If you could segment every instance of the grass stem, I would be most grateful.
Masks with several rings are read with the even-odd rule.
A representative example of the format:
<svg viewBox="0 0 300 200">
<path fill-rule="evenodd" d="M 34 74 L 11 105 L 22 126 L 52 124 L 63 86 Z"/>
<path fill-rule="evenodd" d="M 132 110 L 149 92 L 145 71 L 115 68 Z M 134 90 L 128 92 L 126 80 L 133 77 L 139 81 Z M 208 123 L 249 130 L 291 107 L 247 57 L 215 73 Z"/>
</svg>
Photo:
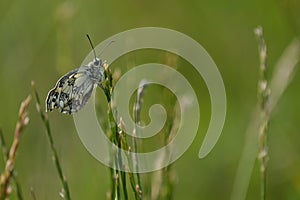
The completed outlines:
<svg viewBox="0 0 300 200">
<path fill-rule="evenodd" d="M 266 200 L 266 194 L 267 174 L 266 176 L 267 169 L 268 153 L 267 138 L 267 134 L 269 122 L 269 114 L 266 106 L 268 103 L 270 91 L 268 82 L 267 77 L 267 66 L 266 62 L 267 54 L 267 47 L 263 35 L 263 31 L 262 27 L 257 27 L 254 31 L 258 41 L 258 46 L 260 62 L 259 72 L 260 72 L 259 80 L 258 85 L 258 99 L 260 107 L 260 111 L 262 118 L 261 124 L 260 124 L 258 140 L 259 146 L 259 152 L 258 157 L 260 161 L 261 184 L 261 200 Z"/>
<path fill-rule="evenodd" d="M 246 132 L 246 136 L 245 143 L 241 158 L 238 167 L 231 196 L 231 200 L 238 200 L 246 198 L 248 188 L 255 161 L 257 157 L 258 151 L 258 142 L 255 132 L 259 132 L 259 128 L 262 120 L 260 115 L 261 111 L 261 105 L 258 104 L 255 109 L 254 115 L 248 125 Z M 274 68 L 272 76 L 269 82 L 270 82 L 269 87 L 272 92 L 268 99 L 268 104 L 266 104 L 268 112 L 269 118 L 286 90 L 290 82 L 292 81 L 300 61 L 300 43 L 299 38 L 295 38 L 286 48 L 283 52 L 276 64 Z"/>
<path fill-rule="evenodd" d="M 140 116 L 142 105 L 142 99 L 144 92 L 145 89 L 148 84 L 147 85 L 147 81 L 143 80 L 142 80 L 139 85 L 139 87 L 137 91 L 137 95 L 135 105 L 133 109 L 134 109 L 134 127 L 132 141 L 133 150 L 134 152 L 138 152 L 136 141 L 137 131 L 138 131 L 137 126 L 140 125 Z M 134 165 L 136 171 L 138 172 L 136 173 L 137 179 L 137 184 L 136 188 L 138 192 L 140 199 L 142 199 L 142 187 L 140 175 L 139 170 L 138 163 L 138 159 L 136 155 L 134 158 L 135 167 Z"/>
<path fill-rule="evenodd" d="M 33 88 L 36 99 L 36 108 L 38 113 L 39 113 L 45 127 L 49 142 L 53 157 L 53 161 L 55 165 L 61 182 L 63 189 L 63 194 L 62 192 L 63 198 L 65 198 L 67 200 L 71 200 L 69 188 L 67 181 L 63 173 L 62 169 L 58 156 L 54 143 L 54 142 L 51 130 L 50 125 L 49 119 L 47 114 L 42 111 L 41 106 L 41 102 L 37 91 L 35 85 L 33 81 L 32 84 L 32 88 Z"/>
<path fill-rule="evenodd" d="M 1 139 L 3 155 L 4 154 L 8 155 L 3 157 L 6 159 L 4 172 L 1 174 L 0 183 L 0 200 L 5 200 L 8 194 L 10 181 L 14 176 L 14 169 L 16 158 L 16 154 L 19 146 L 20 140 L 21 135 L 24 128 L 29 122 L 29 120 L 27 112 L 28 107 L 31 100 L 31 96 L 28 96 L 21 104 L 19 111 L 18 119 L 15 130 L 13 142 L 9 151 L 6 151 L 5 143 L 4 138 L 1 130 Z M 16 182 L 17 193 L 18 197 L 22 198 L 21 191 L 18 183 Z"/>
<path fill-rule="evenodd" d="M 138 172 L 136 177 L 138 177 L 139 183 L 136 183 L 135 178 L 133 173 L 129 172 L 125 172 L 121 169 L 124 169 L 122 158 L 121 151 L 120 149 L 124 149 L 131 152 L 131 148 L 128 145 L 125 132 L 123 130 L 124 127 L 122 123 L 122 119 L 120 119 L 118 125 L 114 118 L 111 99 L 113 88 L 113 81 L 112 74 L 110 70 L 106 64 L 105 67 L 105 75 L 104 73 L 105 80 L 103 88 L 108 103 L 108 107 L 109 125 L 111 134 L 109 134 L 112 142 L 118 146 L 117 152 L 113 154 L 115 156 L 114 161 L 116 168 L 113 172 L 111 169 L 112 183 L 112 188 L 111 199 L 119 199 L 121 194 L 120 193 L 120 189 L 122 189 L 123 197 L 125 200 L 129 198 L 127 190 L 127 186 L 126 175 L 128 175 L 131 187 L 134 193 L 135 199 L 138 200 L 142 199 L 142 195 L 140 183 L 140 179 Z M 127 160 L 129 164 L 129 171 L 131 171 L 133 166 L 132 165 L 132 158 L 128 156 L 130 154 L 126 154 L 127 156 Z M 120 188 L 120 184 L 122 184 L 122 188 Z"/>
</svg>

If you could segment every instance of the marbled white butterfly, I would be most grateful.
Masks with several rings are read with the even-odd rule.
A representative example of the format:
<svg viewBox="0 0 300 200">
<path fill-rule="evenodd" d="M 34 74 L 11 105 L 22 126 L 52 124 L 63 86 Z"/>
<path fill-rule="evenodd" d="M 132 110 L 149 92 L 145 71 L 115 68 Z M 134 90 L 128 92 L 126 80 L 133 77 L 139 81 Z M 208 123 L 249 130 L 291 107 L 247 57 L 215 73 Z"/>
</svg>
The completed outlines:
<svg viewBox="0 0 300 200">
<path fill-rule="evenodd" d="M 93 91 L 98 85 L 102 88 L 102 80 L 104 72 L 104 63 L 98 57 L 97 59 L 94 47 L 88 34 L 87 33 L 87 37 L 91 46 L 93 50 L 94 56 L 94 60 L 86 65 L 73 70 L 60 78 L 53 89 L 49 91 L 46 100 L 46 111 L 51 111 L 54 109 L 60 109 L 60 112 L 67 114 L 71 114 L 75 113 L 81 109 L 87 102 L 91 95 Z"/>
</svg>

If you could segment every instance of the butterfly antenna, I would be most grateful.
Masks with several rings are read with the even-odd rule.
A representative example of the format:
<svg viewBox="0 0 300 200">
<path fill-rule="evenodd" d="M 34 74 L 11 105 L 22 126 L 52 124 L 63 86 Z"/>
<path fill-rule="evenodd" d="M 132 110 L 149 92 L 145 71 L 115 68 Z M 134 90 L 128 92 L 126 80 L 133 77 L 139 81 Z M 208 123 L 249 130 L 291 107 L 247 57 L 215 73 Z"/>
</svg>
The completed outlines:
<svg viewBox="0 0 300 200">
<path fill-rule="evenodd" d="M 95 60 L 97 60 L 96 53 L 92 42 L 88 34 L 86 34 L 87 37 L 92 48 L 94 54 Z"/>
</svg>

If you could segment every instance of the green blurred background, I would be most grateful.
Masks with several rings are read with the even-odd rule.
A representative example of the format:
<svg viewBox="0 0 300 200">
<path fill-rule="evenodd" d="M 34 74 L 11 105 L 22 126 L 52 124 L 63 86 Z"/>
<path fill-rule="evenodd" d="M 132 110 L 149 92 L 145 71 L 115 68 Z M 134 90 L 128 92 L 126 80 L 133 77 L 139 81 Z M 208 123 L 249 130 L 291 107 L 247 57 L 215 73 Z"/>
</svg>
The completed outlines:
<svg viewBox="0 0 300 200">
<path fill-rule="evenodd" d="M 12 140 L 20 102 L 32 92 L 30 82 L 34 80 L 42 98 L 46 98 L 47 93 L 61 76 L 79 65 L 91 49 L 84 35 L 88 32 L 96 45 L 114 34 L 133 28 L 148 26 L 164 27 L 179 31 L 191 37 L 204 46 L 216 63 L 222 75 L 226 89 L 228 104 L 227 117 L 221 138 L 209 156 L 202 160 L 197 157 L 210 117 L 210 108 L 209 95 L 201 77 L 194 77 L 192 67 L 182 61 L 178 61 L 176 67 L 189 78 L 198 95 L 201 109 L 201 122 L 198 134 L 189 150 L 172 166 L 176 174 L 174 199 L 229 199 L 231 194 L 239 160 L 245 143 L 245 131 L 257 101 L 258 61 L 257 44 L 252 30 L 258 25 L 263 26 L 265 39 L 268 46 L 268 65 L 272 67 L 292 39 L 300 34 L 300 1 L 296 0 L 281 1 L 277 0 L 229 1 L 173 1 L 169 0 L 161 1 L 130 0 L 118 1 L 42 1 L 30 0 L 24 1 L 16 0 L 8 1 L 0 0 L 0 89 L 1 93 L 0 104 L 0 124 L 4 131 L 8 145 Z M 269 152 L 267 196 L 271 199 L 300 199 L 300 136 L 299 132 L 300 106 L 299 86 L 300 82 L 300 74 L 298 71 L 277 107 L 271 120 L 269 135 Z M 55 112 L 49 115 L 51 121 L 55 143 L 62 163 L 63 169 L 70 185 L 72 199 L 105 199 L 107 192 L 110 188 L 109 170 L 93 158 L 86 150 L 80 141 L 75 129 L 72 117 Z M 37 199 L 59 199 L 60 183 L 54 166 L 51 159 L 51 154 L 44 128 L 32 102 L 30 109 L 30 124 L 25 130 L 17 156 L 16 168 L 25 199 L 30 199 L 30 187 L 34 188 Z M 140 51 L 126 56 L 112 65 L 112 69 L 127 69 L 128 59 L 132 63 L 139 64 L 163 59 L 165 52 Z M 260 186 L 258 166 L 256 162 L 251 179 L 247 199 L 258 199 Z M 149 99 L 156 103 L 155 88 L 149 94 Z M 105 99 L 103 94 L 99 99 Z M 144 114 L 147 122 L 146 110 Z M 272 68 L 268 74 L 272 74 Z"/>
</svg>

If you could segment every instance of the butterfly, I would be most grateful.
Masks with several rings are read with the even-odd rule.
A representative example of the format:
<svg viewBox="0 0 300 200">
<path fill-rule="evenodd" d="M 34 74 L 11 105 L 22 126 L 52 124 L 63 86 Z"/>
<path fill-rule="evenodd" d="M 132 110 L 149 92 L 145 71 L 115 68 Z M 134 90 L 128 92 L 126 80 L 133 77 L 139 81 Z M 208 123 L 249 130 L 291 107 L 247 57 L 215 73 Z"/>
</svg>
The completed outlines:
<svg viewBox="0 0 300 200">
<path fill-rule="evenodd" d="M 102 83 L 103 79 L 104 71 L 104 66 L 105 62 L 103 62 L 97 57 L 95 52 L 94 47 L 88 34 L 87 33 L 87 37 L 92 48 L 93 49 L 94 57 L 93 61 L 84 66 L 78 68 L 71 71 L 60 78 L 57 82 L 54 88 L 50 90 L 47 96 L 46 101 L 46 111 L 52 111 L 55 109 L 60 109 L 60 112 L 66 114 L 73 114 L 79 111 L 87 102 L 91 96 L 94 89 L 99 86 L 103 89 Z"/>
</svg>

